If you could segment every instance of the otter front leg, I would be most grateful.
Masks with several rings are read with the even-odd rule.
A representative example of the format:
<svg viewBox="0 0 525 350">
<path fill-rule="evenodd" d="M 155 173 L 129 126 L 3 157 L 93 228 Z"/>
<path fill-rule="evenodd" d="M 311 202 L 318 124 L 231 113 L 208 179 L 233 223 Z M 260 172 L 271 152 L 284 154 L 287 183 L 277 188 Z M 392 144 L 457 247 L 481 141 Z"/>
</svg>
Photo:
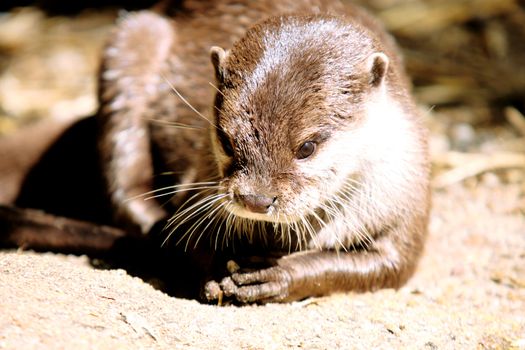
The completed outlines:
<svg viewBox="0 0 525 350">
<path fill-rule="evenodd" d="M 243 303 L 262 302 L 282 302 L 298 300 L 312 296 L 320 296 L 339 291 L 354 291 L 361 292 L 385 288 L 397 288 L 404 284 L 413 272 L 419 253 L 416 249 L 411 249 L 412 255 L 406 254 L 392 242 L 385 240 L 376 243 L 375 248 L 367 250 L 347 252 L 327 251 L 310 251 L 291 254 L 278 260 L 276 266 L 252 272 L 242 273 L 235 272 L 230 276 L 225 278 L 218 284 L 212 281 L 205 286 L 205 294 L 208 300 L 217 300 L 221 293 L 226 297 L 233 297 L 238 301 Z"/>
<path fill-rule="evenodd" d="M 153 166 L 150 145 L 148 121 L 156 117 L 149 114 L 151 104 L 159 98 L 161 87 L 165 85 L 164 74 L 169 70 L 168 59 L 174 39 L 173 29 L 167 19 L 148 11 L 144 11 L 126 16 L 121 20 L 104 51 L 100 77 L 100 89 L 99 93 L 100 105 L 99 115 L 101 132 L 99 146 L 108 187 L 112 202 L 116 210 L 117 221 L 126 224 L 130 224 L 143 233 L 148 233 L 155 224 L 167 215 L 155 201 L 146 201 L 140 196 L 152 190 Z"/>
</svg>

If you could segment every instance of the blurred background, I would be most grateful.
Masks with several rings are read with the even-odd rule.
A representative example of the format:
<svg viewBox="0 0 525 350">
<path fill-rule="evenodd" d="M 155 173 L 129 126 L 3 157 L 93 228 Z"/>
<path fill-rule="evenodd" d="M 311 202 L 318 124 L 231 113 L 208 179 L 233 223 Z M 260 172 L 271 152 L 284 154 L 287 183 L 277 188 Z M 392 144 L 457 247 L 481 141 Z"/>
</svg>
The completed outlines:
<svg viewBox="0 0 525 350">
<path fill-rule="evenodd" d="M 413 81 L 415 95 L 432 135 L 431 146 L 434 169 L 434 188 L 442 188 L 457 183 L 476 186 L 482 183 L 496 184 L 501 182 L 522 183 L 522 194 L 525 193 L 525 21 L 525 1 L 511 0 L 372 0 L 357 2 L 369 9 L 381 19 L 402 47 L 408 72 Z M 21 126 L 42 118 L 68 118 L 93 114 L 97 107 L 95 92 L 99 53 L 106 37 L 120 11 L 149 8 L 155 1 L 84 1 L 44 0 L 38 1 L 2 0 L 0 4 L 0 138 Z M 525 213 L 525 202 L 518 208 Z"/>
</svg>

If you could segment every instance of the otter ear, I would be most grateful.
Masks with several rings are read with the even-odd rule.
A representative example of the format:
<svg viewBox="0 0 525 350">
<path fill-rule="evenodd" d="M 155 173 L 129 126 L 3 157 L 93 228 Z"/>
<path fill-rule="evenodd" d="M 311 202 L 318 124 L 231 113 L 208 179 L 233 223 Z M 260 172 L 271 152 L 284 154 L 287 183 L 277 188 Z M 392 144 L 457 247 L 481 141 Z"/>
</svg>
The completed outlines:
<svg viewBox="0 0 525 350">
<path fill-rule="evenodd" d="M 211 61 L 214 67 L 217 80 L 220 82 L 224 81 L 225 74 L 225 70 L 223 64 L 227 54 L 221 47 L 213 46 L 210 50 Z"/>
<path fill-rule="evenodd" d="M 376 87 L 380 86 L 383 82 L 386 76 L 388 68 L 389 63 L 389 59 L 384 53 L 380 52 L 376 52 L 368 57 L 367 62 L 367 70 L 369 73 L 370 77 L 369 81 L 371 86 Z"/>
</svg>

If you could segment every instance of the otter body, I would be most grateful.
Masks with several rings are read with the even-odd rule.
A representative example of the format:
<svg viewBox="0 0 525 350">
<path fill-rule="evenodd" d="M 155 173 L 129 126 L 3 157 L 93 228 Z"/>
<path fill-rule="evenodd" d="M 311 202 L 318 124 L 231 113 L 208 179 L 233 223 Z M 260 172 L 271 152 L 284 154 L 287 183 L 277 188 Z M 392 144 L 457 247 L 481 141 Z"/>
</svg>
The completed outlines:
<svg viewBox="0 0 525 350">
<path fill-rule="evenodd" d="M 424 243 L 429 209 L 429 170 L 425 130 L 420 124 L 395 44 L 376 21 L 360 9 L 333 1 L 311 1 L 253 2 L 247 1 L 187 2 L 169 19 L 150 12 L 134 13 L 121 21 L 105 51 L 101 76 L 101 144 L 107 179 L 118 219 L 146 233 L 168 218 L 165 233 L 190 249 L 208 240 L 211 250 L 233 245 L 238 236 L 253 245 L 287 251 L 263 269 L 230 269 L 231 275 L 205 284 L 206 297 L 211 300 L 227 296 L 242 302 L 288 301 L 340 291 L 363 291 L 400 286 L 412 275 Z M 163 182 L 171 200 L 147 201 L 135 196 L 154 190 Z M 215 77 L 207 55 L 210 48 Z M 153 175 L 167 173 L 162 182 Z M 160 156 L 153 160 L 151 148 Z"/>
<path fill-rule="evenodd" d="M 429 166 L 425 128 L 421 125 L 396 46 L 381 26 L 363 10 L 334 1 L 185 1 L 174 7 L 167 6 L 163 15 L 148 10 L 130 14 L 119 21 L 103 53 L 100 75 L 100 108 L 97 118 L 99 169 L 86 165 L 84 170 L 63 173 L 78 188 L 80 174 L 101 173 L 110 198 L 112 219 L 91 215 L 102 223 L 119 226 L 142 236 L 161 235 L 201 263 L 205 261 L 213 271 L 202 291 L 209 302 L 229 298 L 242 303 L 296 300 L 341 291 L 367 291 L 382 288 L 398 288 L 413 274 L 426 237 L 429 206 Z M 69 191 L 74 200 L 86 202 L 84 212 L 106 207 L 98 202 L 99 195 L 87 189 L 83 192 Z M 36 207 L 43 208 L 42 200 L 52 197 L 57 186 L 47 186 Z M 17 200 L 16 205 L 34 207 L 31 201 Z M 30 187 L 25 192 L 29 199 L 36 192 Z M 9 203 L 16 194 L 10 192 L 4 195 Z M 56 234 L 63 226 L 53 227 Z M 238 264 L 225 262 L 233 258 Z"/>
</svg>

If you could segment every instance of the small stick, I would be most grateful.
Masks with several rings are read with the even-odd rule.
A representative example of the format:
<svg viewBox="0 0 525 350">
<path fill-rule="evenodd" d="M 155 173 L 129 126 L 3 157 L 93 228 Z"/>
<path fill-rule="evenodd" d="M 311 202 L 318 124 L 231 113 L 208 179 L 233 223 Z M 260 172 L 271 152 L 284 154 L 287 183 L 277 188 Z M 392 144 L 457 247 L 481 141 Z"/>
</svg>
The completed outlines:
<svg viewBox="0 0 525 350">
<path fill-rule="evenodd" d="M 507 107 L 505 110 L 505 114 L 506 118 L 509 122 L 521 135 L 525 136 L 525 117 L 521 112 L 516 109 L 512 107 Z"/>
<path fill-rule="evenodd" d="M 498 169 L 513 168 L 525 168 L 525 154 L 517 153 L 497 153 L 488 155 L 482 154 L 470 154 L 455 152 L 448 152 L 442 156 L 433 158 L 434 164 L 455 166 L 454 168 L 434 177 L 433 184 L 433 188 L 441 188 L 463 180 L 469 177 L 475 176 L 485 172 Z"/>
</svg>

